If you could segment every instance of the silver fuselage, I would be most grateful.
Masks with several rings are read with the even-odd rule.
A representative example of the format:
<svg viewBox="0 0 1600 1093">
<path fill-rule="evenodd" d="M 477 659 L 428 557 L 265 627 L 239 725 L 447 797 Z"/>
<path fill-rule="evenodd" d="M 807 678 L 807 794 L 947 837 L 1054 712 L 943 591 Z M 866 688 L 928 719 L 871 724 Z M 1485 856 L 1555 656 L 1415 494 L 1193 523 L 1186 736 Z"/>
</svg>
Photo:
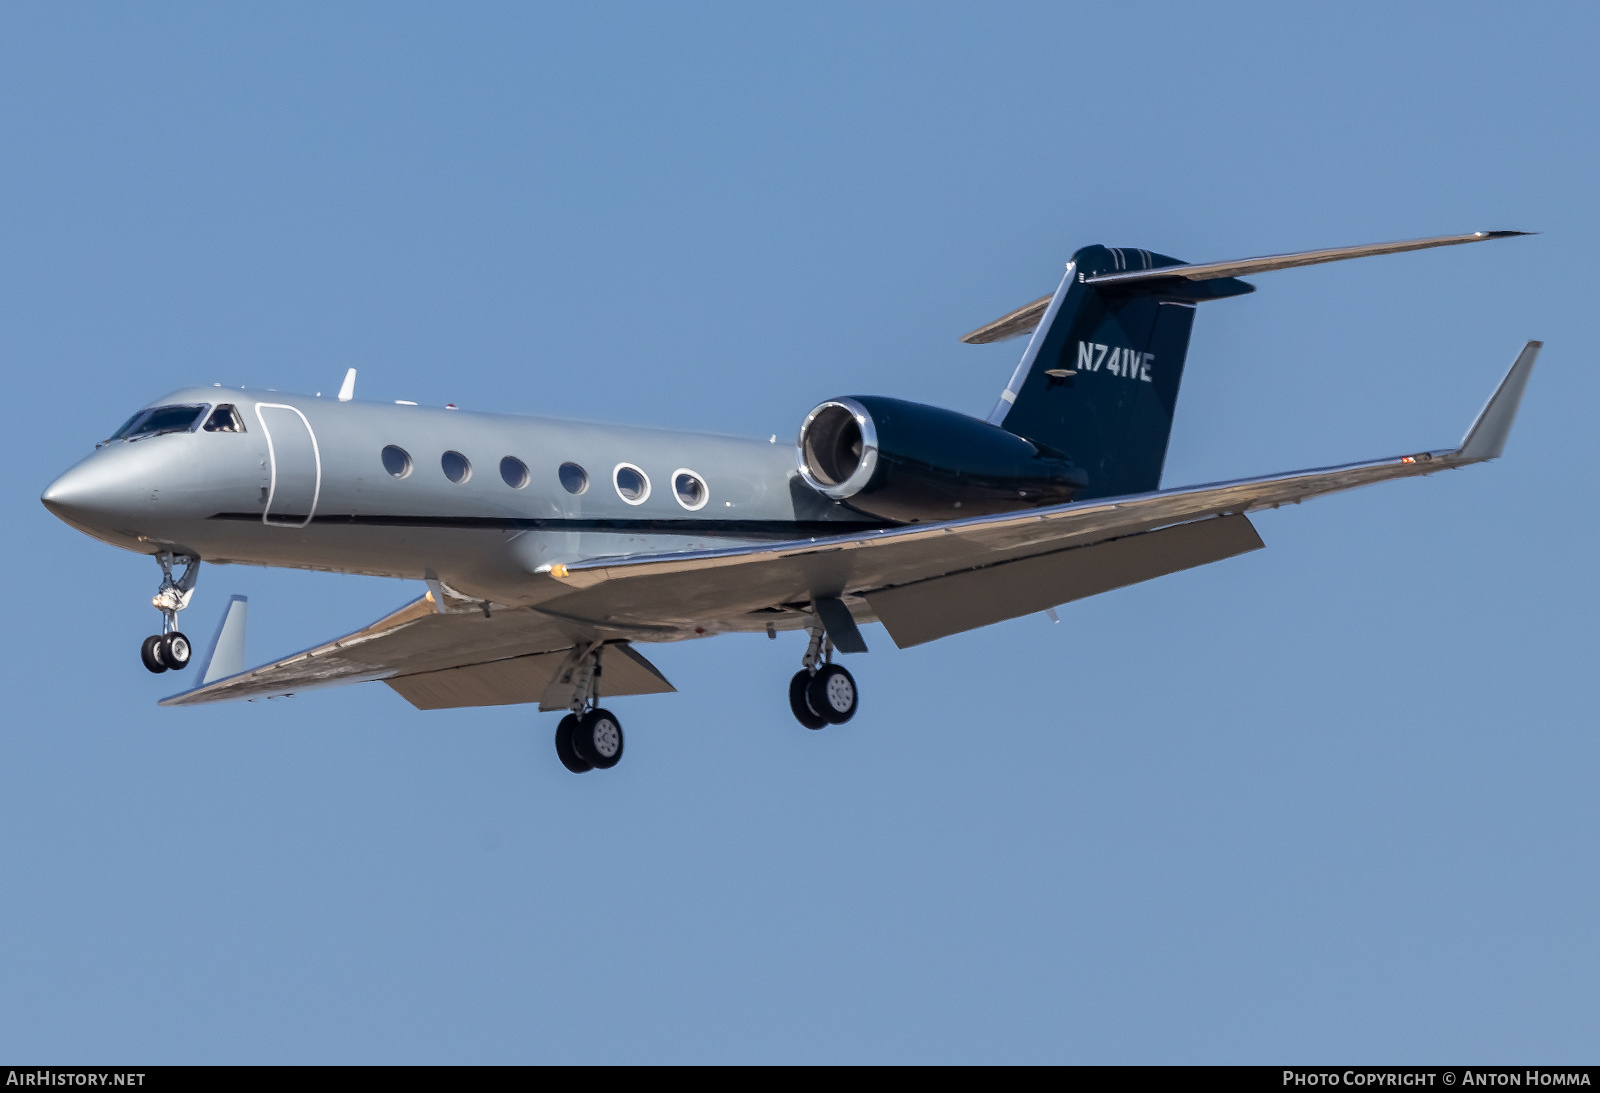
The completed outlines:
<svg viewBox="0 0 1600 1093">
<path fill-rule="evenodd" d="M 799 480 L 793 446 L 786 442 L 409 405 L 335 400 L 269 391 L 205 387 L 178 390 L 148 405 L 234 405 L 244 422 L 244 432 L 190 431 L 108 442 L 52 483 L 42 499 L 62 519 L 93 537 L 135 552 L 193 554 L 210 563 L 288 567 L 414 579 L 436 577 L 465 596 L 506 605 L 539 603 L 548 593 L 540 568 L 587 558 L 708 548 L 798 538 L 880 524 L 818 494 Z M 631 503 L 616 486 L 615 474 L 626 465 L 648 478 L 648 494 Z M 557 471 L 564 462 L 580 465 L 588 476 L 587 489 L 575 494 L 564 488 Z M 403 478 L 386 471 L 381 452 L 389 445 L 405 450 L 412 466 Z M 704 498 L 681 499 L 673 479 L 687 470 L 704 483 Z M 528 483 L 520 488 L 503 479 L 499 465 L 508 455 L 527 467 Z M 463 482 L 451 481 L 442 462 L 448 451 L 464 456 L 472 469 Z"/>
</svg>

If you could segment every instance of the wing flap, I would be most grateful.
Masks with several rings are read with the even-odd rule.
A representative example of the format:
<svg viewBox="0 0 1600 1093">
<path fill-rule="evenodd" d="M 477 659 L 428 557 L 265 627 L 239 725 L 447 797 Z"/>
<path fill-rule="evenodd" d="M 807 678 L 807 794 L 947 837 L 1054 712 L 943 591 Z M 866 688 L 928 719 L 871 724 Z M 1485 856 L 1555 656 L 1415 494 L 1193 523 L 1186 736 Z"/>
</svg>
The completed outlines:
<svg viewBox="0 0 1600 1093">
<path fill-rule="evenodd" d="M 570 659 L 566 651 L 554 651 L 435 671 L 390 677 L 383 681 L 415 707 L 422 710 L 534 703 L 538 703 Z M 603 647 L 601 654 L 602 695 L 609 697 L 675 692 L 675 687 L 645 658 L 625 642 Z"/>
<path fill-rule="evenodd" d="M 1262 548 L 1264 544 L 1246 516 L 1228 516 L 1198 521 L 989 566 L 865 594 L 866 600 L 901 649 L 1042 610 L 1072 601 Z"/>
<path fill-rule="evenodd" d="M 389 677 L 383 681 L 419 710 L 517 704 L 537 701 L 544 688 L 565 659 L 565 651 L 555 651 L 410 675 Z"/>
</svg>

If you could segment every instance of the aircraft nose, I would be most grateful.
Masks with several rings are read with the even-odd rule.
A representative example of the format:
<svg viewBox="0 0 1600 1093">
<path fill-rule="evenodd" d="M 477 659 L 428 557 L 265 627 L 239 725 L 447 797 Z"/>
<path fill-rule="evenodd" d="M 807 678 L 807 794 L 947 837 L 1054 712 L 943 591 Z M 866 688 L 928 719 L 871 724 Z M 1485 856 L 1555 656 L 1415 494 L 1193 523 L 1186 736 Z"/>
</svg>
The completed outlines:
<svg viewBox="0 0 1600 1093">
<path fill-rule="evenodd" d="M 68 523 L 78 525 L 91 522 L 94 517 L 112 514 L 127 501 L 124 496 L 126 484 L 120 475 L 111 474 L 105 460 L 91 459 L 72 468 L 53 481 L 41 494 L 41 501 L 48 510 Z"/>
</svg>

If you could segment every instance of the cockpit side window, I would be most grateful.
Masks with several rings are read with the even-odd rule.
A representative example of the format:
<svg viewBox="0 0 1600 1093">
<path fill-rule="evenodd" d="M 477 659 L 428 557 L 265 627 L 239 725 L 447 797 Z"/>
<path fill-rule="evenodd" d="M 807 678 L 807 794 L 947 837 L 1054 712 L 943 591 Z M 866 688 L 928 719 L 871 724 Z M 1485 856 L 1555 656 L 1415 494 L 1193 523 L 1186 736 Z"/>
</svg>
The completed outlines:
<svg viewBox="0 0 1600 1093">
<path fill-rule="evenodd" d="M 211 432 L 236 433 L 245 433 L 246 429 L 242 419 L 235 407 L 230 404 L 222 404 L 217 406 L 203 427 L 204 431 Z"/>
<path fill-rule="evenodd" d="M 192 431 L 208 409 L 207 404 L 162 406 L 143 411 L 133 417 L 109 439 L 130 441 L 160 434 Z"/>
</svg>

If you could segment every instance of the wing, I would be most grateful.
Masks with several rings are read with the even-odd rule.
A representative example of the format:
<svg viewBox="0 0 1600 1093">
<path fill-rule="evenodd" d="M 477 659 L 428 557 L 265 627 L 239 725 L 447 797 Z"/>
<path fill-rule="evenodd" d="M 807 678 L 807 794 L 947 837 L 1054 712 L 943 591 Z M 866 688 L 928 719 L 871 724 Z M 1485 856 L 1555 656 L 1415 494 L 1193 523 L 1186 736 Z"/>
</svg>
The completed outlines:
<svg viewBox="0 0 1600 1093">
<path fill-rule="evenodd" d="M 1260 547 L 1244 514 L 1392 479 L 1422 476 L 1499 456 L 1541 343 L 1529 342 L 1457 448 L 1007 514 L 768 545 L 684 553 L 592 559 L 546 567 L 551 576 L 572 591 L 541 603 L 540 609 L 622 632 L 645 626 L 703 627 L 720 617 L 729 628 L 752 628 L 786 607 L 796 616 L 815 600 L 839 596 L 852 602 L 857 617 L 877 617 L 901 646 L 1052 607 L 1063 602 Z"/>
<path fill-rule="evenodd" d="M 564 707 L 563 675 L 575 660 L 577 645 L 556 619 L 524 609 L 499 609 L 486 616 L 480 606 L 444 598 L 445 610 L 439 611 L 432 591 L 365 628 L 266 665 L 234 674 L 160 701 L 162 706 L 187 706 L 234 699 L 275 698 L 326 686 L 382 680 L 419 709 L 539 702 L 548 709 Z M 605 645 L 600 658 L 606 696 L 668 692 L 675 689 L 648 661 L 622 641 Z"/>
</svg>

